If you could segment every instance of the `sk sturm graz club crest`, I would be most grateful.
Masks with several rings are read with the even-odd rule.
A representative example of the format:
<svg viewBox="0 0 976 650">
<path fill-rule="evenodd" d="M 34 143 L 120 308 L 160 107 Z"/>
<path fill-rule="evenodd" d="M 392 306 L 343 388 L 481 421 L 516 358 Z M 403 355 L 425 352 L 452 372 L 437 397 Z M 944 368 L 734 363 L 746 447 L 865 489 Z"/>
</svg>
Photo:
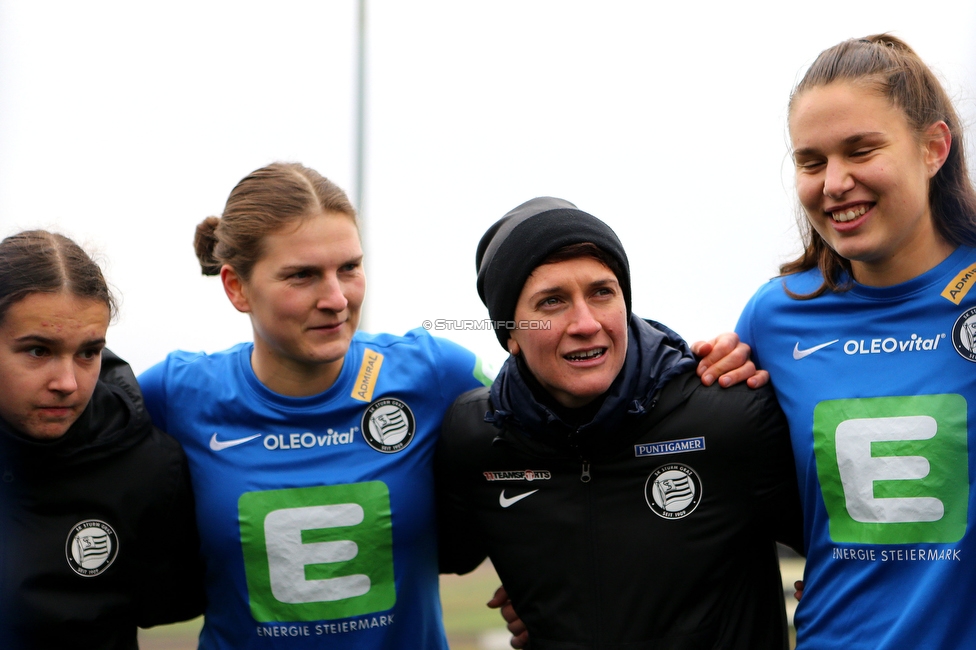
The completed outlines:
<svg viewBox="0 0 976 650">
<path fill-rule="evenodd" d="M 701 481 L 696 472 L 688 466 L 678 463 L 661 466 L 648 477 L 645 486 L 645 498 L 650 509 L 662 518 L 671 519 L 682 518 L 692 513 L 700 502 L 702 491 Z"/>
<path fill-rule="evenodd" d="M 961 314 L 954 324 L 952 331 L 952 343 L 957 352 L 964 358 L 972 362 L 976 362 L 976 308 L 971 308 Z"/>
<path fill-rule="evenodd" d="M 410 443 L 414 436 L 416 428 L 414 416 L 408 406 L 403 402 L 395 398 L 384 398 L 375 401 L 367 408 L 363 416 L 361 429 L 365 440 L 372 448 L 383 453 L 393 453 L 401 451 Z"/>
<path fill-rule="evenodd" d="M 117 556 L 119 548 L 118 540 L 114 529 L 105 522 L 93 519 L 80 522 L 73 527 L 67 538 L 65 550 L 68 564 L 77 574 L 86 577 L 96 576 L 104 572 L 113 562 Z"/>
</svg>

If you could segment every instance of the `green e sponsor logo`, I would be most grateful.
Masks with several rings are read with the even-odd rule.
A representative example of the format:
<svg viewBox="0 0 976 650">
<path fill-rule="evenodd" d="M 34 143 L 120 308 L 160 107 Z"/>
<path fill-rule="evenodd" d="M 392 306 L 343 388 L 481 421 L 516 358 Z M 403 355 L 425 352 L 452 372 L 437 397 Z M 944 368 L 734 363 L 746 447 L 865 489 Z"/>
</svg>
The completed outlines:
<svg viewBox="0 0 976 650">
<path fill-rule="evenodd" d="M 251 613 L 257 622 L 329 620 L 389 610 L 396 602 L 394 579 L 389 491 L 384 483 L 375 481 L 356 484 L 275 490 L 242 494 L 239 500 L 239 519 Z"/>
<path fill-rule="evenodd" d="M 819 403 L 814 410 L 814 448 L 823 497 L 829 517 L 830 538 L 836 542 L 889 544 L 908 543 L 951 543 L 961 539 L 966 530 L 969 492 L 968 460 L 967 407 L 965 398 L 957 394 L 931 395 L 834 400 Z"/>
</svg>

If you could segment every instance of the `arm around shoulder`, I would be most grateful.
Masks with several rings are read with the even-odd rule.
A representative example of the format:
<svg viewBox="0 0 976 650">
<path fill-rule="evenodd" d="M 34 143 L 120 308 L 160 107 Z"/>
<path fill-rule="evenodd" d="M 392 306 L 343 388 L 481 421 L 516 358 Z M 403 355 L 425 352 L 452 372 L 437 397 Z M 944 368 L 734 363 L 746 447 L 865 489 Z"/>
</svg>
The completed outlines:
<svg viewBox="0 0 976 650">
<path fill-rule="evenodd" d="M 168 359 L 156 364 L 139 375 L 138 383 L 143 395 L 144 403 L 152 421 L 157 426 L 166 431 L 167 425 L 165 414 L 166 410 L 165 385 L 166 367 L 168 363 Z"/>
<path fill-rule="evenodd" d="M 751 394 L 756 402 L 753 428 L 755 436 L 751 448 L 752 465 L 750 469 L 757 518 L 767 524 L 776 540 L 792 548 L 800 554 L 805 554 L 803 542 L 803 517 L 788 424 L 785 416 L 771 388 L 765 387 Z"/>
<path fill-rule="evenodd" d="M 461 395 L 449 409 L 445 417 L 435 457 L 435 467 L 440 569 L 441 573 L 454 573 L 463 574 L 474 570 L 487 556 L 474 514 L 470 481 L 470 443 L 473 439 L 474 427 L 485 426 L 483 420 L 487 402 L 488 388 L 479 388 Z"/>
<path fill-rule="evenodd" d="M 195 618 L 203 613 L 205 603 L 204 586 L 204 566 L 200 553 L 200 545 L 196 522 L 194 501 L 186 458 L 176 441 L 159 431 L 154 431 L 154 440 L 159 446 L 159 453 L 169 457 L 177 468 L 169 485 L 160 487 L 152 518 L 140 532 L 143 539 L 144 574 L 140 578 L 141 589 L 136 623 L 141 627 L 148 627 Z"/>
</svg>

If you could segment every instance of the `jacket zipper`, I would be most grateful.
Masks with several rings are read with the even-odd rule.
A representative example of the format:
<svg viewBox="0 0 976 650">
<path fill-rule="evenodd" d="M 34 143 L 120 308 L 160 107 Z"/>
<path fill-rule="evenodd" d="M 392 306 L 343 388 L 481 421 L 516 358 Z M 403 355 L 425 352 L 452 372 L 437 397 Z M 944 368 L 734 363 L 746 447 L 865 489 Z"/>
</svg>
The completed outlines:
<svg viewBox="0 0 976 650">
<path fill-rule="evenodd" d="M 590 467 L 590 463 L 588 460 L 582 459 L 582 470 L 580 479 L 582 483 L 587 483 L 591 481 Z"/>
<path fill-rule="evenodd" d="M 593 572 L 597 553 L 596 545 L 597 517 L 594 488 L 589 486 L 592 480 L 591 467 L 591 461 L 585 456 L 580 454 L 579 458 L 581 465 L 580 481 L 585 487 L 581 488 L 585 496 L 586 508 L 586 526 L 588 530 L 587 536 L 588 540 L 587 561 L 588 570 Z M 602 639 L 601 613 L 602 585 L 598 575 L 590 575 L 591 588 L 587 597 L 590 601 L 589 624 L 593 626 L 596 635 L 597 647 Z"/>
</svg>

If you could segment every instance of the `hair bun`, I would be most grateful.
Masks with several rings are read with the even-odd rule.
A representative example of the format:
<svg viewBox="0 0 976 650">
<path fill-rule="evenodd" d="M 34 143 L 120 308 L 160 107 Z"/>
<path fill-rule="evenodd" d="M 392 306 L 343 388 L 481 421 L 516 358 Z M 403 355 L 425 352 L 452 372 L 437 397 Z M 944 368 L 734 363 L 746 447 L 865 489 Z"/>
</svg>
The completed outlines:
<svg viewBox="0 0 976 650">
<path fill-rule="evenodd" d="M 222 265 L 216 258 L 214 252 L 218 241 L 216 230 L 220 222 L 220 217 L 210 216 L 197 225 L 194 237 L 194 248 L 201 267 L 202 275 L 218 275 Z"/>
</svg>

